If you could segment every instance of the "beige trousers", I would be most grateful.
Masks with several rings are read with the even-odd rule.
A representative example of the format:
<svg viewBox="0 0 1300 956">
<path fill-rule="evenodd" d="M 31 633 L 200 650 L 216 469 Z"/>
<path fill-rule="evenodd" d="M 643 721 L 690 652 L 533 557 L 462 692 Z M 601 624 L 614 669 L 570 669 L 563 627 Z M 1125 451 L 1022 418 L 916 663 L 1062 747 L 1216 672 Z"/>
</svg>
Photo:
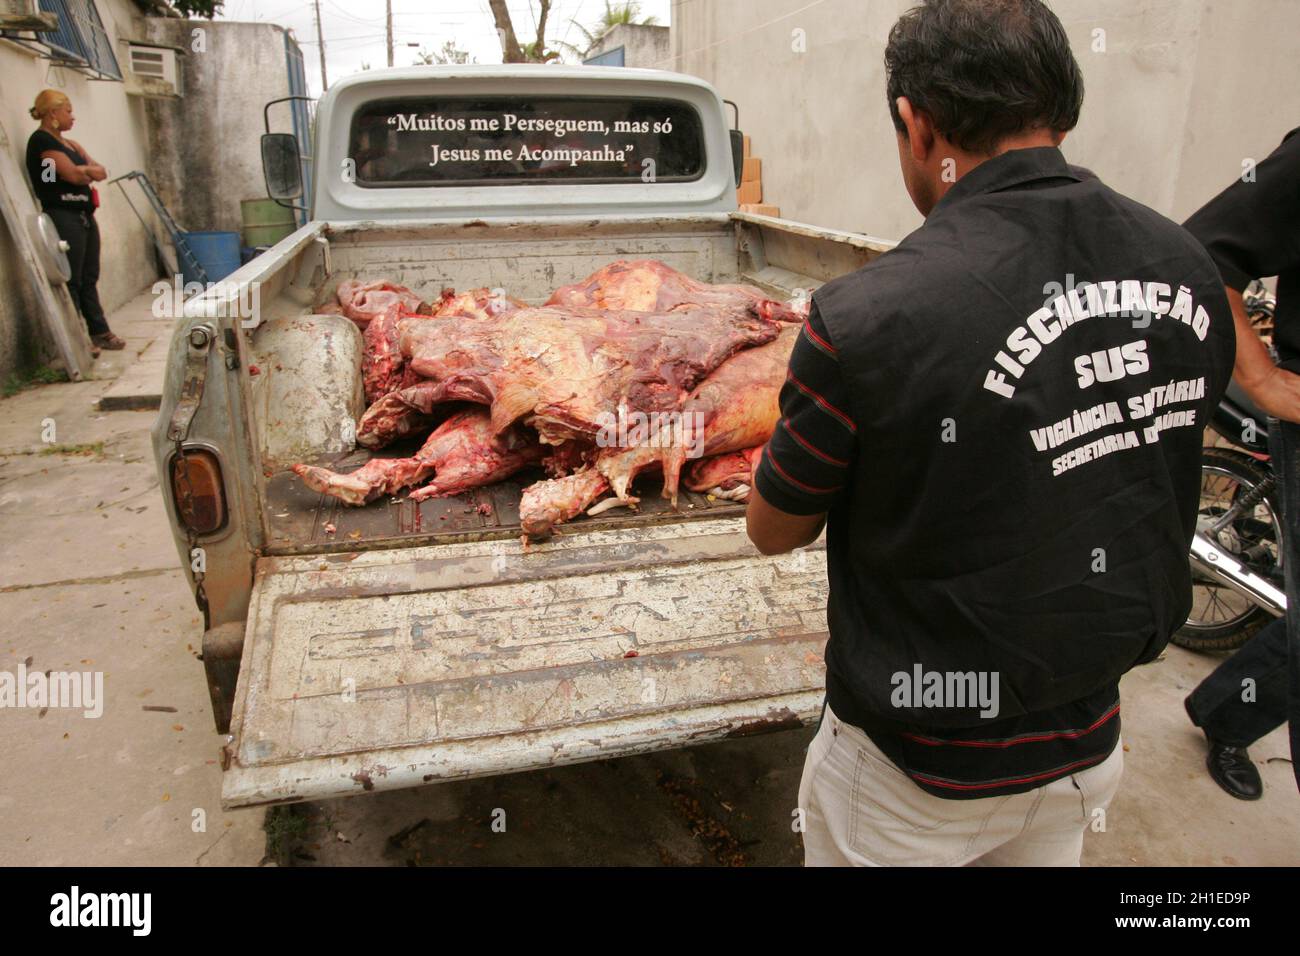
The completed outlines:
<svg viewBox="0 0 1300 956">
<path fill-rule="evenodd" d="M 945 799 L 927 793 L 902 773 L 860 729 L 839 720 L 828 705 L 820 728 L 809 747 L 799 791 L 806 866 L 963 866 L 1079 866 L 1085 829 L 1105 829 L 1105 810 L 1116 792 L 1123 769 L 1122 742 L 1104 762 L 1025 793 L 964 800 Z"/>
</svg>

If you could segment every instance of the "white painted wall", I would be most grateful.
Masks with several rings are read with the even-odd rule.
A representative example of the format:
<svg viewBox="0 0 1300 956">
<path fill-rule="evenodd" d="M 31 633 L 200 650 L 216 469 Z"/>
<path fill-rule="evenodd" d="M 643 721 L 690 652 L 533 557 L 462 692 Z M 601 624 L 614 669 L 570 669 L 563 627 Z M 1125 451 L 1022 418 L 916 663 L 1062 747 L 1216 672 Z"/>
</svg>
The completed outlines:
<svg viewBox="0 0 1300 956">
<path fill-rule="evenodd" d="M 1091 168 L 1112 187 L 1180 221 L 1240 174 L 1243 159 L 1265 157 L 1300 120 L 1300 3 L 1295 0 L 1054 0 L 1083 71 L 1087 90 L 1080 125 L 1067 139 L 1063 150 L 1071 162 Z M 693 0 L 673 7 L 671 68 L 703 77 L 740 105 L 741 126 L 763 159 L 765 201 L 779 205 L 787 218 L 898 239 L 922 222 L 903 189 L 885 94 L 883 52 L 889 29 L 914 0 Z M 1105 50 L 1093 52 L 1094 30 L 1104 30 Z"/>
</svg>

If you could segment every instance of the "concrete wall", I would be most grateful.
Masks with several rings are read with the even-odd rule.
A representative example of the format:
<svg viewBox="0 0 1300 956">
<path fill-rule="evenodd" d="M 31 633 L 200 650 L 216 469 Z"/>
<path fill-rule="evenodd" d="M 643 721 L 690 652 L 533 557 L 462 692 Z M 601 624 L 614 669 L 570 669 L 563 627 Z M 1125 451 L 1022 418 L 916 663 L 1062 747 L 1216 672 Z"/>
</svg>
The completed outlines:
<svg viewBox="0 0 1300 956">
<path fill-rule="evenodd" d="M 52 350 L 40 326 L 36 295 L 21 268 L 18 256 L 18 248 L 6 224 L 0 220 L 0 383 L 19 370 L 40 364 Z"/>
<path fill-rule="evenodd" d="M 181 47 L 188 51 L 182 64 L 184 97 L 180 100 L 151 100 L 147 107 L 150 120 L 150 175 L 174 218 L 187 230 L 241 230 L 240 200 L 266 197 L 260 154 L 264 103 L 290 94 L 284 28 L 274 24 L 149 18 L 148 37 L 154 42 Z M 293 132 L 288 103 L 272 108 L 272 131 Z M 195 51 L 195 30 L 203 30 L 204 51 Z"/>
<path fill-rule="evenodd" d="M 1113 187 L 1181 221 L 1241 173 L 1243 159 L 1265 157 L 1300 120 L 1300 64 L 1295 38 L 1300 35 L 1300 4 L 1292 0 L 1055 0 L 1053 6 L 1065 25 L 1084 74 L 1087 91 L 1080 125 L 1067 139 L 1063 150 L 1071 162 L 1091 168 Z M 827 0 L 806 10 L 807 0 L 699 0 L 673 7 L 671 68 L 703 77 L 740 105 L 741 126 L 764 159 L 764 200 L 781 206 L 784 217 L 890 238 L 900 238 L 922 222 L 903 189 L 886 101 L 883 52 L 890 26 L 914 0 Z"/>
<path fill-rule="evenodd" d="M 625 67 L 671 69 L 671 51 L 670 28 L 665 26 L 628 24 L 619 24 L 609 31 L 588 53 L 589 58 L 620 47 L 624 48 Z"/>
<path fill-rule="evenodd" d="M 38 124 L 27 114 L 37 94 L 46 87 L 63 90 L 72 101 L 76 122 L 71 136 L 108 170 L 110 178 L 132 169 L 146 169 L 148 154 L 144 103 L 126 94 L 122 83 L 94 81 L 68 68 L 58 67 L 13 43 L 0 40 L 0 74 L 3 78 L 3 94 L 0 98 L 0 148 L 7 149 L 18 167 L 25 171 L 25 143 Z M 113 310 L 148 285 L 155 277 L 155 261 L 147 235 L 122 199 L 117 187 L 98 184 L 102 204 L 97 216 L 103 247 L 99 293 L 106 310 Z M 54 353 L 43 330 L 35 299 L 15 258 L 12 236 L 0 225 L 0 380 L 24 365 L 46 360 Z M 134 4 L 124 0 L 97 0 L 97 7 L 123 72 L 126 68 L 126 50 L 118 38 L 139 36 L 143 20 Z M 30 194 L 18 197 L 24 209 L 36 209 Z"/>
</svg>

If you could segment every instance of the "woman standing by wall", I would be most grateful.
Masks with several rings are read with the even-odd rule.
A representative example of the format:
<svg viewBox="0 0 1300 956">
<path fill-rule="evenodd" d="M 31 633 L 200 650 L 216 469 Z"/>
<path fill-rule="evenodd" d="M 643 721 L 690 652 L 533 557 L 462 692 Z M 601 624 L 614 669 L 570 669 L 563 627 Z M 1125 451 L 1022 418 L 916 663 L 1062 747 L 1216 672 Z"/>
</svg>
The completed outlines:
<svg viewBox="0 0 1300 956">
<path fill-rule="evenodd" d="M 123 349 L 127 343 L 110 331 L 97 292 L 100 264 L 100 234 L 94 218 L 95 200 L 91 184 L 106 179 L 106 171 L 77 143 L 64 135 L 74 124 L 72 105 L 67 96 L 59 91 L 47 89 L 39 94 L 30 113 L 41 125 L 28 139 L 25 163 L 35 191 L 44 211 L 53 221 L 60 236 L 69 246 L 67 253 L 71 268 L 70 291 L 79 308 L 95 346 L 112 350 Z"/>
</svg>

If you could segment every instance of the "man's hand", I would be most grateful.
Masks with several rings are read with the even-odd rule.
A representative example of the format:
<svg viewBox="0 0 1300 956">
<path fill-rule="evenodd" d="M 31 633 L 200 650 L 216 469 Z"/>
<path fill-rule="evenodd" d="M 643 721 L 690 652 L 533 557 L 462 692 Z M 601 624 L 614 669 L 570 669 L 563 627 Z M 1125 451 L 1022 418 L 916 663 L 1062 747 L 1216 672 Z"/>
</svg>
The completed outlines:
<svg viewBox="0 0 1300 956">
<path fill-rule="evenodd" d="M 1255 381 L 1246 391 L 1261 410 L 1274 417 L 1291 422 L 1300 422 L 1300 375 L 1288 371 L 1275 366 L 1266 372 L 1263 378 Z"/>
<path fill-rule="evenodd" d="M 1300 375 L 1279 368 L 1273 361 L 1250 322 L 1242 294 L 1229 287 L 1226 292 L 1233 313 L 1236 336 L 1236 357 L 1233 376 L 1255 403 L 1267 414 L 1282 420 L 1300 423 Z M 1266 423 L 1257 423 L 1262 428 Z"/>
</svg>

